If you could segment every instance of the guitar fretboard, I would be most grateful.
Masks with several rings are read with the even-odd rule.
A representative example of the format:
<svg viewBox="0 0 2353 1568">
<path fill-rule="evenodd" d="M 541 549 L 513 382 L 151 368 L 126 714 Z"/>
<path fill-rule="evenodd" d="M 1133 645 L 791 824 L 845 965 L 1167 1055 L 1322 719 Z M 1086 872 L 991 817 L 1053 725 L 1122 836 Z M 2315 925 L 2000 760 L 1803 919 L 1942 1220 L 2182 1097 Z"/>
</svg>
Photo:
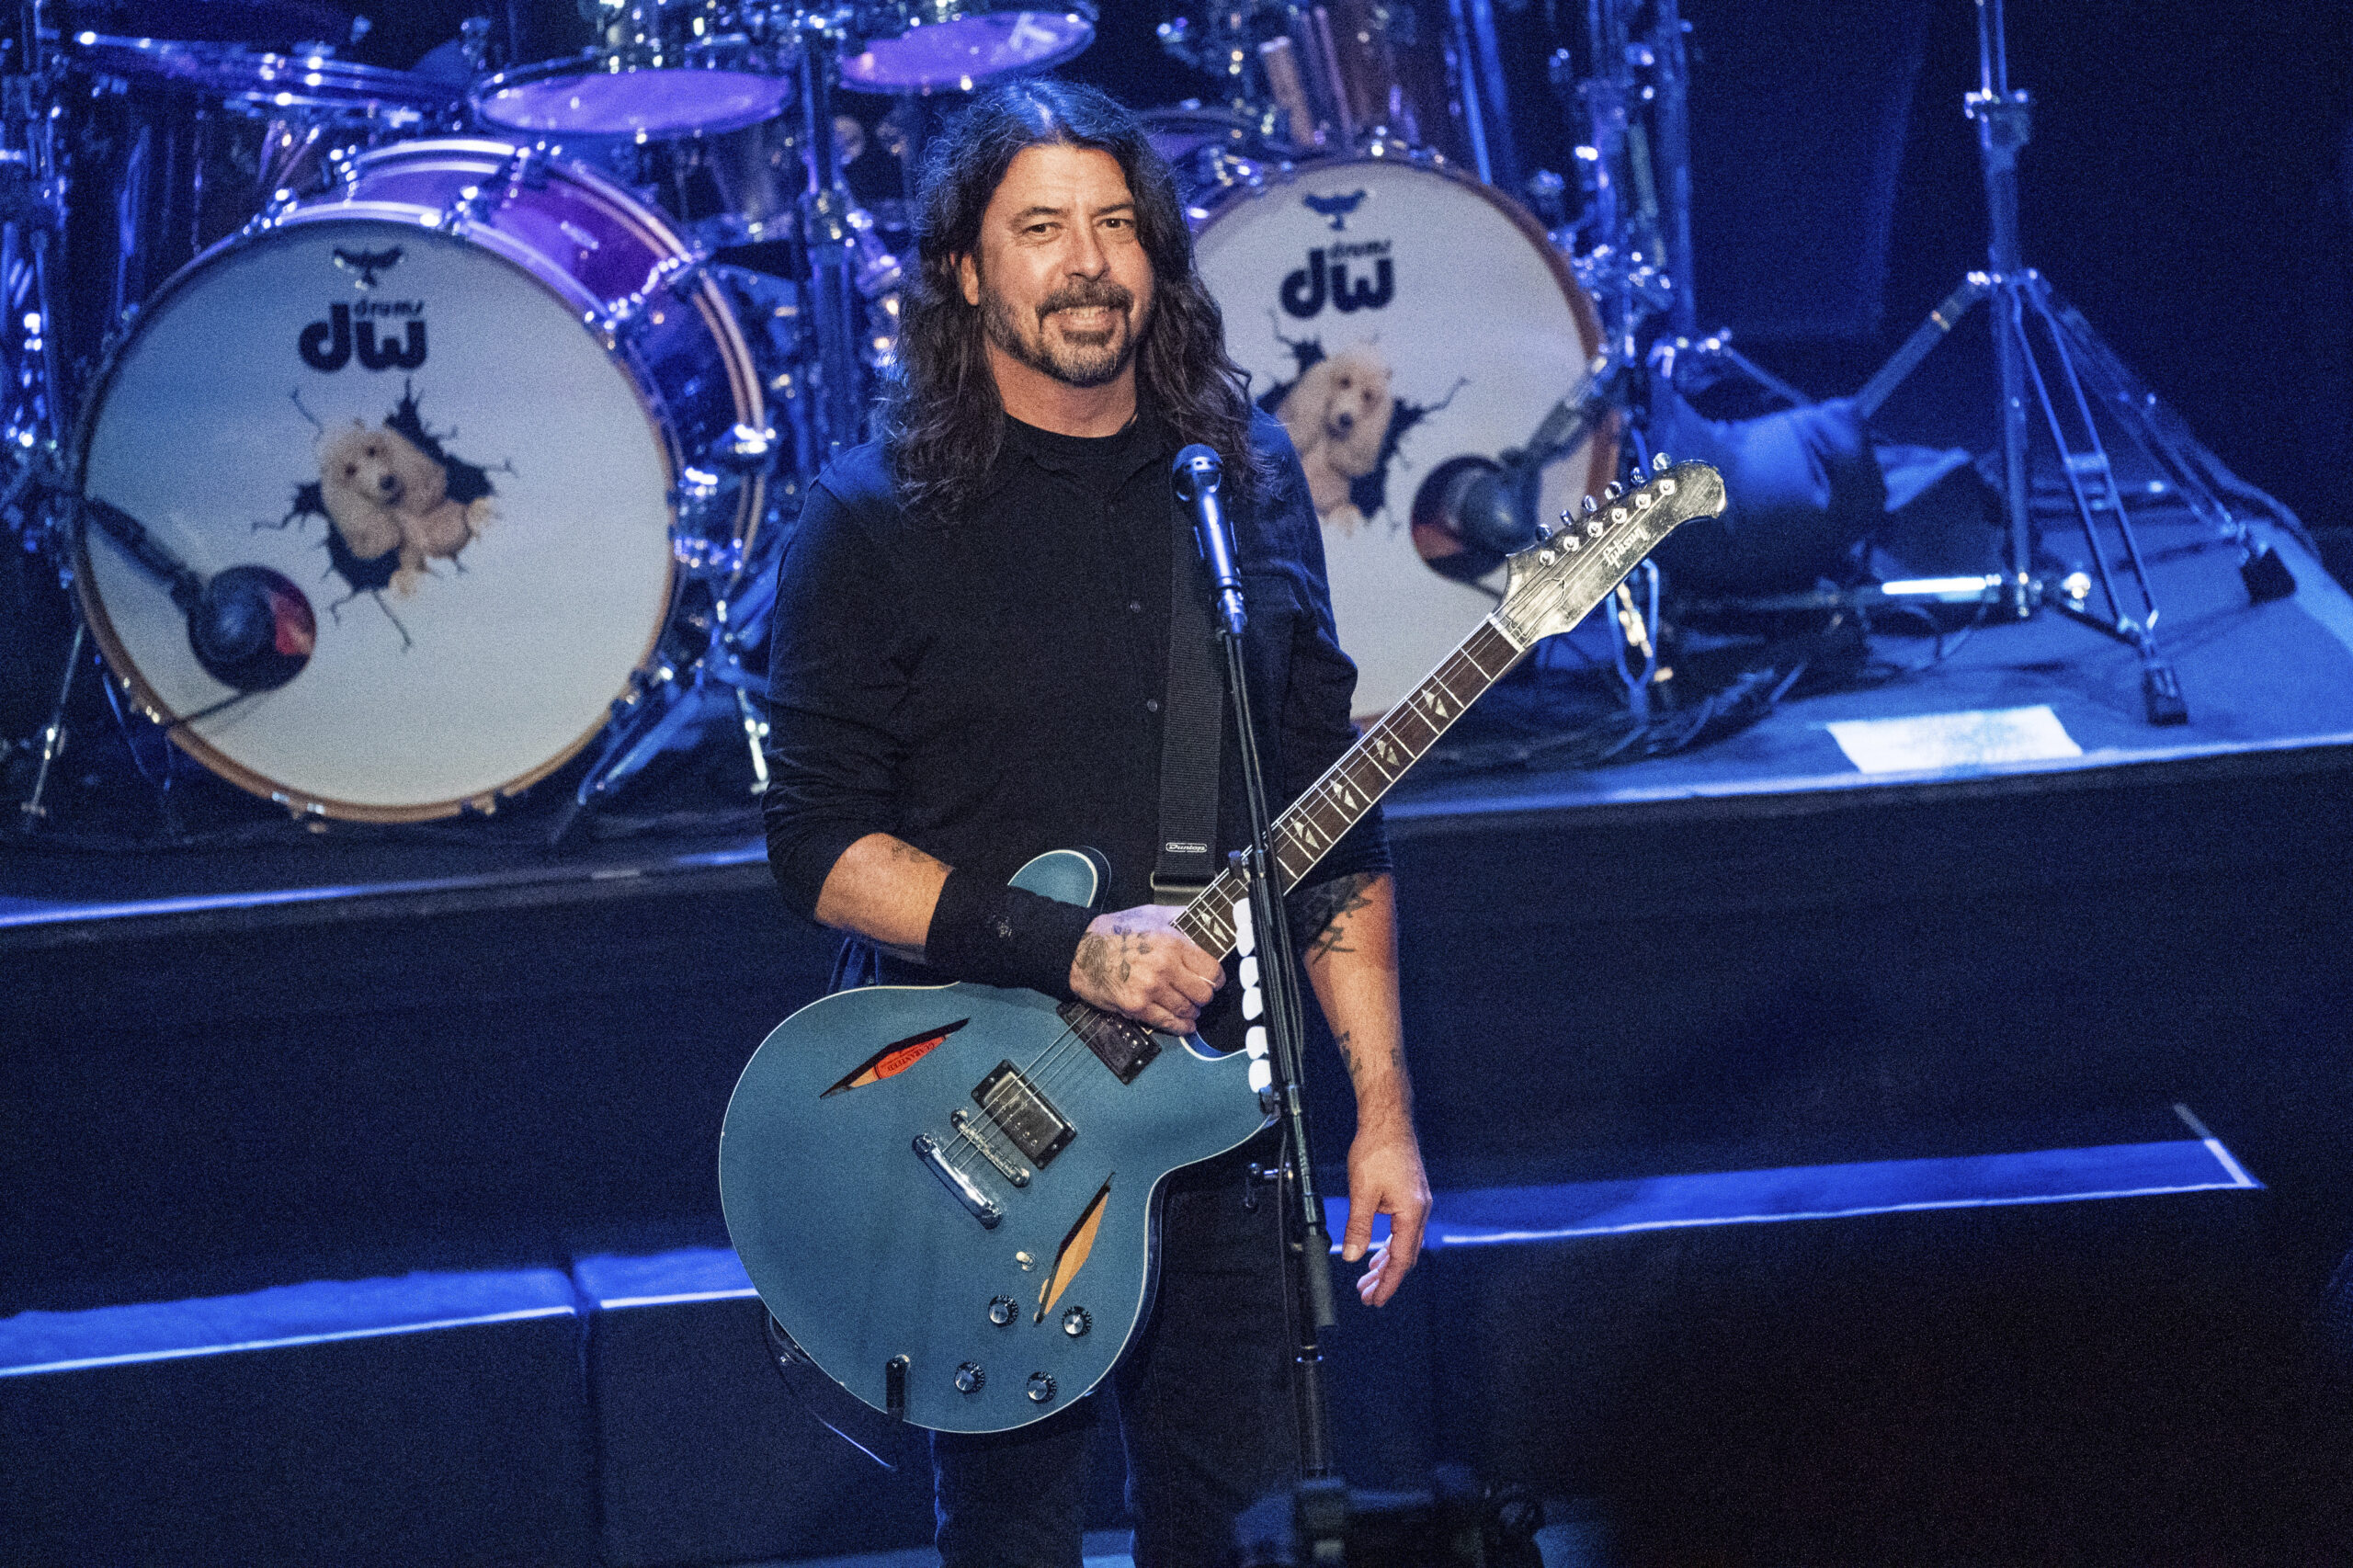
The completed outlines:
<svg viewBox="0 0 2353 1568">
<path fill-rule="evenodd" d="M 1404 699 L 1390 710 L 1271 825 L 1281 891 L 1288 893 L 1446 732 L 1458 717 L 1518 661 L 1524 651 L 1490 619 L 1483 623 Z M 1222 960 L 1235 948 L 1231 908 L 1245 893 L 1243 881 L 1229 868 L 1189 903 L 1175 922 L 1195 944 Z"/>
</svg>

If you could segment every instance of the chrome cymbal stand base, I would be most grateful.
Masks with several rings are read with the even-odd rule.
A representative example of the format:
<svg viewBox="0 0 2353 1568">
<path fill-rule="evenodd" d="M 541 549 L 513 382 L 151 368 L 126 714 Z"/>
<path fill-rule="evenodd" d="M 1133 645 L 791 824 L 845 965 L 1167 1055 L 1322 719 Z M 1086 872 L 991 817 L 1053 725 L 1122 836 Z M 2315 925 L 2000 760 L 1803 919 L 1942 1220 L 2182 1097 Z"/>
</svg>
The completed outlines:
<svg viewBox="0 0 2353 1568">
<path fill-rule="evenodd" d="M 2043 605 L 2134 648 L 2142 659 L 2144 708 L 2150 724 L 2186 723 L 2188 714 L 2177 675 L 2154 634 L 2160 613 L 2112 462 L 2095 417 L 2095 395 L 2132 443 L 2173 477 L 2174 487 L 2197 513 L 2241 544 L 2249 592 L 2259 598 L 2293 591 L 2293 580 L 2268 549 L 2258 553 L 2202 478 L 2202 451 L 2159 420 L 2157 407 L 2079 313 L 2058 300 L 2044 278 L 2023 262 L 2019 237 L 2017 162 L 2030 137 L 2030 97 L 2008 85 L 2002 0 L 1975 0 L 1980 59 L 1979 85 L 1963 101 L 1977 128 L 1989 220 L 1989 268 L 1968 276 L 1855 396 L 1856 411 L 1867 419 L 1960 320 L 1982 301 L 1989 310 L 1998 380 L 2006 540 L 2004 608 L 2022 620 Z M 2038 412 L 2052 445 L 2105 603 L 2095 610 L 2087 577 L 2048 585 L 2037 577 L 2029 476 L 2030 427 Z M 2112 560 L 2131 582 L 2129 600 Z"/>
</svg>

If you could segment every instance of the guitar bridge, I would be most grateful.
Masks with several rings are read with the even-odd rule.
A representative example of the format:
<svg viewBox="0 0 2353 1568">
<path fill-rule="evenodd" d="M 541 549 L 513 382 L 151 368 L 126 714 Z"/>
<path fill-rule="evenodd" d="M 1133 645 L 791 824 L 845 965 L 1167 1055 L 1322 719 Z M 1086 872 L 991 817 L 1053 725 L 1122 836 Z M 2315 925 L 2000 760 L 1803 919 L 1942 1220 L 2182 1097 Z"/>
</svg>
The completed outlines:
<svg viewBox="0 0 2353 1568">
<path fill-rule="evenodd" d="M 1051 1163 L 1076 1134 L 1074 1130 L 1010 1062 L 1003 1062 L 972 1090 L 972 1097 L 987 1117 L 1035 1166 L 1042 1169 Z"/>
<path fill-rule="evenodd" d="M 1029 1170 L 1000 1152 L 986 1133 L 976 1126 L 971 1113 L 960 1108 L 951 1113 L 950 1122 L 958 1135 L 971 1144 L 1016 1187 L 1026 1187 L 1031 1178 Z"/>
</svg>

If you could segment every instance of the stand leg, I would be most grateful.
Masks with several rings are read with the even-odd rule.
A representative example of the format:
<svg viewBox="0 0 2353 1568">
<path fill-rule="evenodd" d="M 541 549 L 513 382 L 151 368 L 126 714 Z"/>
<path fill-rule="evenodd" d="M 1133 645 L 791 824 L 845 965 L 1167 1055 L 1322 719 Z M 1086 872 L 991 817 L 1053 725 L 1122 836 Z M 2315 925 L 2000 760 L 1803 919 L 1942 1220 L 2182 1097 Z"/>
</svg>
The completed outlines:
<svg viewBox="0 0 2353 1568">
<path fill-rule="evenodd" d="M 801 73 L 808 185 L 801 199 L 801 233 L 809 259 L 817 354 L 820 460 L 859 441 L 863 418 L 863 368 L 858 350 L 857 238 L 849 221 L 853 201 L 841 178 L 835 141 L 832 66 L 834 40 L 822 24 L 804 28 Z"/>
<path fill-rule="evenodd" d="M 36 775 L 28 797 L 20 805 L 19 829 L 29 835 L 49 816 L 43 797 L 52 767 L 63 751 L 67 741 L 66 712 L 85 646 L 86 628 L 76 615 L 75 628 L 60 682 L 58 695 L 48 722 L 38 735 L 40 749 Z"/>
<path fill-rule="evenodd" d="M 2158 651 L 2154 630 L 2159 614 L 2134 531 L 2063 333 L 2051 316 L 2039 275 L 2027 271 L 2004 290 L 2018 349 L 2051 436 L 2111 617 L 2107 624 L 2071 609 L 2069 613 L 2134 646 L 2142 656 L 2144 705 L 2149 723 L 2164 726 L 2187 722 L 2188 714 L 2177 675 Z M 2070 443 L 2064 420 L 2032 350 L 2029 322 L 2042 324 L 2052 365 L 2070 393 L 2084 439 L 2080 449 Z M 2139 616 L 2127 612 L 2097 520 L 2103 504 L 2111 520 L 2136 592 Z"/>
</svg>

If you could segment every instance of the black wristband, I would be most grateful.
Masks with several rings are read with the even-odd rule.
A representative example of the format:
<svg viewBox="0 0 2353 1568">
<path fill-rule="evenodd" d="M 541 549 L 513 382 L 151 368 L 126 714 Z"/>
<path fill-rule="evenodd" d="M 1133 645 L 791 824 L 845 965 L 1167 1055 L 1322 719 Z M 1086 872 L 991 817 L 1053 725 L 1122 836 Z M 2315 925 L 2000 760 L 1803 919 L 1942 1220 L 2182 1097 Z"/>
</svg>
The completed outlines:
<svg viewBox="0 0 2353 1568">
<path fill-rule="evenodd" d="M 996 986 L 1028 988 L 1062 1000 L 1070 997 L 1070 971 L 1075 950 L 1092 918 L 1091 911 L 961 869 L 951 870 L 940 892 L 926 937 L 925 965 L 949 978 Z"/>
</svg>

